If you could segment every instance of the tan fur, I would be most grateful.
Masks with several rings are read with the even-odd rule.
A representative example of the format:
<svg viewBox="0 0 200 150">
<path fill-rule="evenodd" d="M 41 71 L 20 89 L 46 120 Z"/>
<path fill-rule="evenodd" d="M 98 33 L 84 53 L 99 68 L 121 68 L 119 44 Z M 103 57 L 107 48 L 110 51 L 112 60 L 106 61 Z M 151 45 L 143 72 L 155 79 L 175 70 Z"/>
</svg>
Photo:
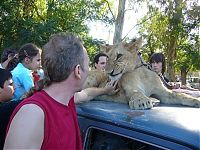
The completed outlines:
<svg viewBox="0 0 200 150">
<path fill-rule="evenodd" d="M 156 73 L 148 69 L 144 66 L 142 66 L 141 61 L 137 53 L 137 49 L 139 48 L 141 43 L 141 39 L 138 39 L 129 43 L 119 43 L 118 45 L 106 46 L 102 47 L 103 51 L 107 54 L 109 58 L 107 67 L 106 68 L 106 73 L 96 70 L 92 70 L 89 74 L 86 83 L 85 87 L 104 87 L 106 83 L 109 79 L 115 80 L 119 77 L 118 88 L 121 90 L 113 96 L 106 95 L 98 97 L 98 99 L 102 100 L 118 102 L 130 104 L 129 105 L 131 109 L 147 109 L 153 107 L 152 100 L 150 96 L 157 98 L 161 103 L 170 104 L 178 104 L 195 107 L 200 107 L 200 99 L 192 97 L 188 95 L 180 93 L 175 93 L 165 87 Z"/>
</svg>

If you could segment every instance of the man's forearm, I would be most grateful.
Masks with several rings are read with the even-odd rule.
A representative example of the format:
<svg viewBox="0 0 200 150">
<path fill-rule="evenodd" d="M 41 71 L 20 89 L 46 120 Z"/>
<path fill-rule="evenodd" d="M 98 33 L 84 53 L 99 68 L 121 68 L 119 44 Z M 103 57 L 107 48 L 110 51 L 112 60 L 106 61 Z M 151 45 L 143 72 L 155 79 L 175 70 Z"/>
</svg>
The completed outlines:
<svg viewBox="0 0 200 150">
<path fill-rule="evenodd" d="M 97 96 L 103 95 L 108 93 L 107 89 L 105 88 L 99 88 L 93 87 L 91 88 L 87 88 L 83 90 L 82 91 L 75 94 L 75 103 L 79 103 L 81 102 L 88 101 L 96 97 Z"/>
</svg>

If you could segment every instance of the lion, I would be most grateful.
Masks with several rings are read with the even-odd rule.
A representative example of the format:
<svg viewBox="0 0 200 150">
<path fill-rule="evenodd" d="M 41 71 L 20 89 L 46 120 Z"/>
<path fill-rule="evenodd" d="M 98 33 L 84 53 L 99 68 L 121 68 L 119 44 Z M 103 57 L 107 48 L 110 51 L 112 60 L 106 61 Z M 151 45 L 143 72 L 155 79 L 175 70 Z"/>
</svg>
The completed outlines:
<svg viewBox="0 0 200 150">
<path fill-rule="evenodd" d="M 102 46 L 101 50 L 108 55 L 108 61 L 105 72 L 97 70 L 91 70 L 85 83 L 85 87 L 104 87 L 109 80 L 118 80 L 118 85 L 119 91 L 114 95 L 107 95 L 99 96 L 95 99 L 124 103 L 128 103 L 131 109 L 149 109 L 153 107 L 153 98 L 159 99 L 160 103 L 167 104 L 177 104 L 194 107 L 200 107 L 200 99 L 181 93 L 176 93 L 166 88 L 158 75 L 153 71 L 149 69 L 144 65 L 142 60 L 138 54 L 138 50 L 141 45 L 141 38 L 133 40 L 129 43 L 124 43 L 122 42 L 115 45 L 110 45 Z"/>
</svg>

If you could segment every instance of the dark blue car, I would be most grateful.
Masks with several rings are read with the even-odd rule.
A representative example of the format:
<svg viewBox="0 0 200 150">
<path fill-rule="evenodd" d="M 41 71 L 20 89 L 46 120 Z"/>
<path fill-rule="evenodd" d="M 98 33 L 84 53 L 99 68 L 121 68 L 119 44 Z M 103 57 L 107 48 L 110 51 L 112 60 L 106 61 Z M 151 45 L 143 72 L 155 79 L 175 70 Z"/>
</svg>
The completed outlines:
<svg viewBox="0 0 200 150">
<path fill-rule="evenodd" d="M 179 106 L 174 106 L 158 105 L 152 109 L 146 110 L 132 110 L 125 104 L 101 101 L 90 101 L 90 102 L 77 105 L 77 110 L 79 122 L 83 140 L 83 144 L 84 150 L 164 150 L 168 149 L 175 150 L 200 150 L 200 108 L 195 108 Z"/>
</svg>

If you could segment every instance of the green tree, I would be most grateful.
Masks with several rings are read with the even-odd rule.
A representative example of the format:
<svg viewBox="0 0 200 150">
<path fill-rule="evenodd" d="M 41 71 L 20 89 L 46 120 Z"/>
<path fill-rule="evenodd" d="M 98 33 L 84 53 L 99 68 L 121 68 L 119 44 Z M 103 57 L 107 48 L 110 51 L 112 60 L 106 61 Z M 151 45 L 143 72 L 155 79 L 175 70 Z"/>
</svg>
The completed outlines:
<svg viewBox="0 0 200 150">
<path fill-rule="evenodd" d="M 186 83 L 187 72 L 188 73 L 190 71 L 200 70 L 200 52 L 199 48 L 200 44 L 200 38 L 194 35 L 194 36 L 189 37 L 191 38 L 190 40 L 182 41 L 180 46 L 177 49 L 177 58 L 175 62 L 175 66 L 177 69 L 177 70 L 181 72 L 181 74 L 182 84 L 185 85 Z"/>
<path fill-rule="evenodd" d="M 2 0 L 0 3 L 0 23 L 0 48 L 3 49 L 9 47 L 19 47 L 23 44 L 28 42 L 32 42 L 40 46 L 41 46 L 46 42 L 50 35 L 59 32 L 72 32 L 77 34 L 81 36 L 86 41 L 89 53 L 95 53 L 92 51 L 96 51 L 93 40 L 88 33 L 87 20 L 100 20 L 110 23 L 111 21 L 107 15 L 108 10 L 104 1 L 92 0 L 69 0 L 65 1 L 55 0 L 20 0 Z"/>
<path fill-rule="evenodd" d="M 142 20 L 140 24 L 140 33 L 145 37 L 147 42 L 145 46 L 146 46 L 144 50 L 148 51 L 149 55 L 158 50 L 162 52 L 166 55 L 167 59 L 167 72 L 171 80 L 174 81 L 175 79 L 175 68 L 182 71 L 179 65 L 175 65 L 178 64 L 183 63 L 182 57 L 178 58 L 178 54 L 186 54 L 187 60 L 191 62 L 192 67 L 187 68 L 188 71 L 189 68 L 198 69 L 199 63 L 194 63 L 191 59 L 195 56 L 199 57 L 199 44 L 196 44 L 197 47 L 195 52 L 193 48 L 194 53 L 190 53 L 192 49 L 186 49 L 185 44 L 191 45 L 194 41 L 191 37 L 198 30 L 199 26 L 199 8 L 197 5 L 197 0 L 188 1 L 178 0 L 150 0 L 147 5 L 149 10 L 146 16 Z M 196 41 L 199 41 L 199 36 L 196 36 Z M 199 42 L 194 42 L 197 43 Z"/>
</svg>

